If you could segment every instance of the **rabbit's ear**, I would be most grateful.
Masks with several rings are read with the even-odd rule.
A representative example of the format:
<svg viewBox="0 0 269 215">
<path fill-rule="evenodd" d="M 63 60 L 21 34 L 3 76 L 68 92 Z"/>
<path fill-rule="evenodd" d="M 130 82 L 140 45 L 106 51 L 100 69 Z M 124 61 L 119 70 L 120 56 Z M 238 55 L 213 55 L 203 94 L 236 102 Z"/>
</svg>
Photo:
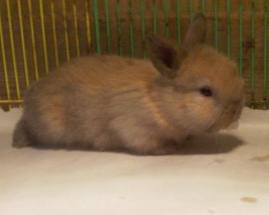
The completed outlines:
<svg viewBox="0 0 269 215">
<path fill-rule="evenodd" d="M 151 36 L 147 37 L 147 44 L 150 57 L 151 60 L 156 69 L 164 76 L 171 79 L 175 78 L 181 62 L 184 58 L 186 54 L 185 52 L 182 52 L 178 50 L 175 46 L 166 40 L 162 38 L 160 38 L 156 36 Z"/>
<path fill-rule="evenodd" d="M 184 39 L 182 44 L 182 48 L 188 51 L 190 50 L 198 44 L 204 43 L 206 38 L 206 19 L 204 15 L 200 13 L 196 15 L 189 27 L 186 35 Z"/>
</svg>

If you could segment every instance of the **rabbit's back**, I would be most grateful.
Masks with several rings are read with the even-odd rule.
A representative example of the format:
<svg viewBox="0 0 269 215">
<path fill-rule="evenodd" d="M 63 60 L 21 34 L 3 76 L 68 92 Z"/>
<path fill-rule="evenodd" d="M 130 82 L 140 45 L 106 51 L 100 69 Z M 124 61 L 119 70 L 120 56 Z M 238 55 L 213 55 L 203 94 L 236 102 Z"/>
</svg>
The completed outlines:
<svg viewBox="0 0 269 215">
<path fill-rule="evenodd" d="M 148 83 L 155 78 L 157 74 L 150 62 L 142 60 L 135 60 L 113 56 L 93 56 L 91 57 L 84 57 L 74 60 L 55 71 L 50 75 L 32 86 L 25 95 L 24 119 L 30 128 L 32 134 L 37 135 L 37 138 L 47 143 L 54 143 L 58 146 L 60 142 L 66 144 L 73 144 L 79 139 L 81 144 L 85 140 L 85 144 L 89 144 L 89 140 L 92 139 L 106 128 L 110 118 L 117 114 L 121 115 L 120 111 L 124 112 L 133 108 L 133 105 L 138 105 Z M 132 94 L 135 96 L 128 96 Z"/>
</svg>

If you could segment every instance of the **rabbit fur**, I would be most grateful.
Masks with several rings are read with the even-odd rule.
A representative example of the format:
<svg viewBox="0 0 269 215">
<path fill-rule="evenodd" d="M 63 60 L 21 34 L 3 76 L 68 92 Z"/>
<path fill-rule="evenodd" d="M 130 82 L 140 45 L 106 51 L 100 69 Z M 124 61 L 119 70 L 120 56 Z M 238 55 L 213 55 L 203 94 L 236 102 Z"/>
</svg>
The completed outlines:
<svg viewBox="0 0 269 215">
<path fill-rule="evenodd" d="M 206 20 L 204 16 L 197 15 L 187 32 L 185 39 L 179 48 L 165 39 L 154 36 L 149 37 L 148 42 L 149 60 L 133 59 L 110 55 L 81 57 L 63 65 L 48 76 L 32 85 L 25 95 L 23 115 L 16 126 L 13 137 L 13 147 L 35 146 L 40 147 L 90 149 L 105 151 L 110 150 L 127 150 L 132 153 L 157 155 L 174 153 L 178 147 L 188 136 L 206 132 L 215 132 L 226 127 L 239 118 L 244 103 L 243 80 L 239 77 L 236 63 L 214 49 L 204 44 L 206 31 Z"/>
</svg>

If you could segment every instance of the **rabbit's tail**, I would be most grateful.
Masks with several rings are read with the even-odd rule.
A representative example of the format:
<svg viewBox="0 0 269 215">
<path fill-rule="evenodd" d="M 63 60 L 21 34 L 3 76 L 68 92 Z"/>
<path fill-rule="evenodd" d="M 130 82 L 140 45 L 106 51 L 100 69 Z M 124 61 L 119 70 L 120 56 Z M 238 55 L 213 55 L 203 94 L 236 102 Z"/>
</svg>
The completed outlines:
<svg viewBox="0 0 269 215">
<path fill-rule="evenodd" d="M 13 135 L 13 139 L 12 146 L 18 148 L 20 148 L 28 146 L 31 144 L 27 130 L 27 128 L 23 119 L 20 119 L 20 120 L 17 124 L 14 131 Z"/>
</svg>

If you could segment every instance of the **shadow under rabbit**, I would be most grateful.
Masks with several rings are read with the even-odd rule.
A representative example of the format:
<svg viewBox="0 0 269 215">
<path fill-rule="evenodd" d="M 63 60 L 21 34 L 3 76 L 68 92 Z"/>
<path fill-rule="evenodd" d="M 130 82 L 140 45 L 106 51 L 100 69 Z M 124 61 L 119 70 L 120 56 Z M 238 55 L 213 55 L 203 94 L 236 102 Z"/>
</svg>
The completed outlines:
<svg viewBox="0 0 269 215">
<path fill-rule="evenodd" d="M 193 136 L 189 138 L 183 143 L 178 146 L 174 153 L 166 154 L 167 155 L 199 155 L 222 154 L 231 152 L 242 145 L 243 145 L 243 141 L 237 137 L 230 134 L 220 133 L 215 135 L 205 134 L 201 135 Z M 31 147 L 42 150 L 55 150 L 78 151 L 83 151 L 106 152 L 125 153 L 140 156 L 152 156 L 152 154 L 147 154 L 143 155 L 135 153 L 126 149 L 121 149 L 103 150 L 105 151 L 100 150 L 96 150 L 88 147 L 86 148 L 81 147 L 81 144 L 78 143 L 79 147 L 74 147 L 74 145 L 69 147 L 59 145 L 55 146 L 47 145 L 40 145 L 32 145 Z"/>
<path fill-rule="evenodd" d="M 218 133 L 218 134 L 211 135 L 207 134 L 195 136 L 191 137 L 184 142 L 179 149 L 178 154 L 192 155 L 205 154 L 220 154 L 229 153 L 244 144 L 242 140 L 234 135 L 222 133 Z"/>
</svg>

